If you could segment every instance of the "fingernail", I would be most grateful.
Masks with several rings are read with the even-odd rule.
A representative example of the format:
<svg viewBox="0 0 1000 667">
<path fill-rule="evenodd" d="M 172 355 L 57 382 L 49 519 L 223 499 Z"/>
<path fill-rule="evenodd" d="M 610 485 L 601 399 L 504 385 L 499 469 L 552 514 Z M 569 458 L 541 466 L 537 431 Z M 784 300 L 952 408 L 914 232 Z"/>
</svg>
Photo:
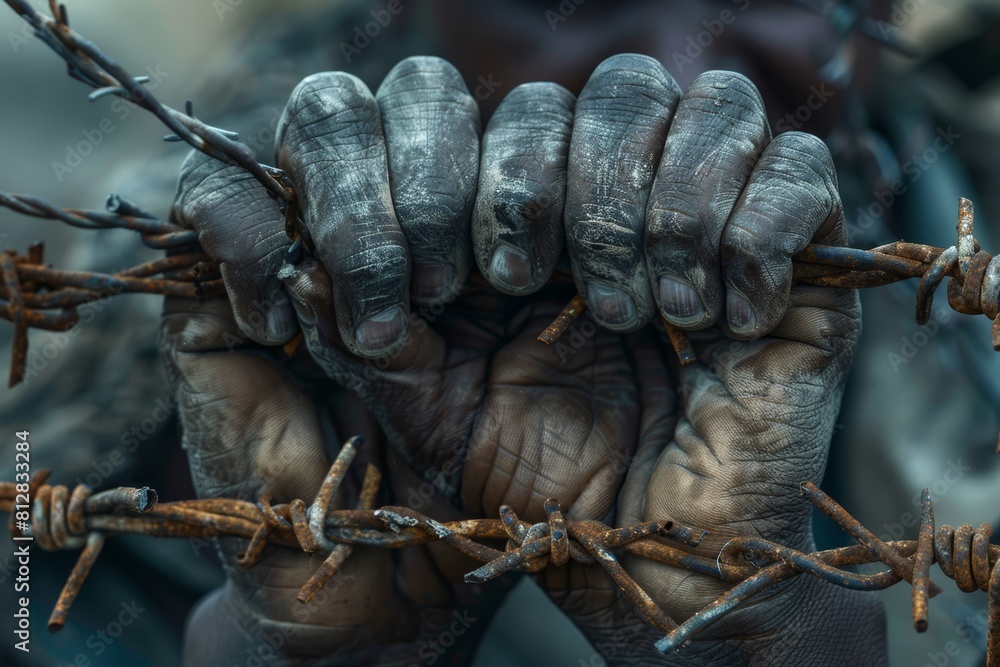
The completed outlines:
<svg viewBox="0 0 1000 667">
<path fill-rule="evenodd" d="M 403 332 L 406 321 L 406 316 L 401 306 L 395 306 L 362 321 L 355 329 L 355 340 L 359 346 L 369 353 L 375 353 L 387 348 L 397 341 Z"/>
<path fill-rule="evenodd" d="M 531 281 L 531 269 L 530 262 L 526 254 L 519 250 L 505 245 L 501 245 L 495 249 L 490 262 L 490 273 L 492 278 L 506 287 L 515 290 L 526 288 Z"/>
<path fill-rule="evenodd" d="M 309 327 L 315 326 L 317 319 L 316 313 L 313 307 L 308 301 L 304 299 L 296 288 L 296 285 L 301 278 L 301 274 L 294 278 L 287 280 L 285 284 L 290 297 L 291 302 L 298 319 L 302 326 Z"/>
<path fill-rule="evenodd" d="M 411 288 L 413 296 L 418 299 L 430 300 L 442 297 L 451 286 L 455 275 L 454 267 L 450 264 L 434 265 L 418 265 L 413 266 Z"/>
<path fill-rule="evenodd" d="M 632 298 L 621 289 L 595 283 L 587 285 L 587 301 L 595 317 L 605 324 L 610 325 L 620 325 L 630 323 L 636 316 L 636 307 Z"/>
<path fill-rule="evenodd" d="M 267 336 L 274 342 L 280 342 L 284 341 L 291 335 L 294 325 L 294 314 L 287 304 L 272 306 L 267 313 L 265 324 Z"/>
<path fill-rule="evenodd" d="M 682 326 L 696 324 L 705 318 L 705 311 L 700 298 L 694 288 L 689 284 L 678 279 L 666 275 L 660 277 L 660 297 L 663 314 L 674 324 Z"/>
<path fill-rule="evenodd" d="M 727 318 L 730 328 L 735 332 L 742 334 L 748 334 L 754 332 L 757 326 L 757 321 L 755 312 L 748 302 L 743 297 L 731 292 L 727 294 Z"/>
</svg>

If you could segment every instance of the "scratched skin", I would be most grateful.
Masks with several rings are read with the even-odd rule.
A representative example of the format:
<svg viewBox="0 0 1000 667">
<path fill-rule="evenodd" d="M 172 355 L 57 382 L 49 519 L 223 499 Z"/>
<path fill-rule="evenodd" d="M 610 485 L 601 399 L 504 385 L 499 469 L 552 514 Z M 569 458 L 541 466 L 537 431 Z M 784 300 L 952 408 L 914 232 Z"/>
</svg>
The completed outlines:
<svg viewBox="0 0 1000 667">
<path fill-rule="evenodd" d="M 553 83 L 519 86 L 505 98 L 485 129 L 457 71 L 440 59 L 414 58 L 400 62 L 374 94 L 353 76 L 335 72 L 310 75 L 294 90 L 279 126 L 275 156 L 299 192 L 314 256 L 282 268 L 289 244 L 274 203 L 249 176 L 195 154 L 184 164 L 173 219 L 198 230 L 205 250 L 220 259 L 229 298 L 200 305 L 168 301 L 160 342 L 178 396 L 185 442 L 198 495 L 254 498 L 266 491 L 279 503 L 315 495 L 338 442 L 357 432 L 369 438 L 360 458 L 376 462 L 387 475 L 380 503 L 410 503 L 423 475 L 436 481 L 437 493 L 418 509 L 441 520 L 495 514 L 504 502 L 530 522 L 543 519 L 542 500 L 557 497 L 569 517 L 622 525 L 668 517 L 710 530 L 764 536 L 800 549 L 812 546 L 808 507 L 798 496 L 799 481 L 821 481 L 832 428 L 861 326 L 855 292 L 791 285 L 791 255 L 809 242 L 844 244 L 844 220 L 829 152 L 817 138 L 796 132 L 772 137 L 757 88 L 737 73 L 705 72 L 683 92 L 660 63 L 643 56 L 620 54 L 601 63 L 577 98 Z M 186 648 L 189 664 L 231 664 L 270 636 L 287 664 L 427 664 L 429 643 L 449 629 L 463 629 L 441 662 L 465 663 L 505 584 L 477 590 L 459 582 L 471 564 L 441 546 L 393 552 L 359 549 L 321 600 L 303 607 L 294 595 L 320 560 L 277 548 L 249 572 L 233 565 L 246 541 L 219 540 L 230 581 L 193 612 Z M 615 664 L 884 664 L 883 614 L 876 598 L 800 580 L 728 618 L 676 655 L 663 656 L 601 569 L 572 564 L 539 574 L 538 581 L 592 642 L 611 640 L 624 628 Z M 725 589 L 714 580 L 639 559 L 623 558 L 624 566 L 673 618 L 686 619 Z M 582 321 L 552 349 L 533 340 L 577 290 L 585 295 L 595 326 Z M 700 361 L 680 369 L 662 330 L 650 325 L 661 313 L 689 334 Z M 283 362 L 278 346 L 302 331 L 309 357 Z M 570 267 L 574 282 L 548 282 L 557 266 Z M 352 477 L 340 502 L 350 507 L 358 484 Z M 475 267 L 491 288 L 469 278 Z"/>
</svg>

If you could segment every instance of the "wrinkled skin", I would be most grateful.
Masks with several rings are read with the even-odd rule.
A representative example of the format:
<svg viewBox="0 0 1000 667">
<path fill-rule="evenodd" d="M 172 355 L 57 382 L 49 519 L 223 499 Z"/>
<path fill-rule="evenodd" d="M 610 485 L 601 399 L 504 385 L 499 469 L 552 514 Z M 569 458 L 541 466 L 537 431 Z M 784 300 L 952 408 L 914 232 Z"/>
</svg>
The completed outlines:
<svg viewBox="0 0 1000 667">
<path fill-rule="evenodd" d="M 861 325 L 855 292 L 792 285 L 790 256 L 810 242 L 843 244 L 844 220 L 829 152 L 816 137 L 792 132 L 772 138 L 757 90 L 739 74 L 708 71 L 683 92 L 660 64 L 644 56 L 622 55 L 603 62 L 577 98 L 555 84 L 526 84 L 509 93 L 480 137 L 479 113 L 455 69 L 439 59 L 413 58 L 400 63 L 374 95 L 349 74 L 311 75 L 294 90 L 277 132 L 277 163 L 289 173 L 301 198 L 313 256 L 281 268 L 290 245 L 274 203 L 250 176 L 195 154 L 187 160 L 172 217 L 198 230 L 204 249 L 220 260 L 229 298 L 201 305 L 168 301 L 163 328 L 164 355 L 179 397 L 185 442 L 199 495 L 312 500 L 340 440 L 358 432 L 369 437 L 361 458 L 376 462 L 388 477 L 380 503 L 408 504 L 440 520 L 494 515 L 503 503 L 531 522 L 543 519 L 543 499 L 557 498 L 570 519 L 596 519 L 619 525 L 669 518 L 720 533 L 759 535 L 803 550 L 812 547 L 808 505 L 798 496 L 799 481 L 821 481 L 832 429 Z M 188 627 L 189 664 L 232 664 L 280 633 L 280 652 L 290 664 L 411 664 L 461 609 L 487 619 L 496 598 L 459 582 L 471 564 L 447 549 L 357 550 L 321 600 L 302 606 L 295 592 L 319 563 L 318 557 L 274 548 L 248 572 L 232 564 L 246 542 L 223 539 L 219 543 L 231 580 L 199 606 Z M 664 656 L 651 649 L 655 639 L 598 567 L 574 564 L 544 571 L 537 580 L 593 643 L 615 642 L 615 664 L 879 664 L 885 662 L 881 606 L 871 596 L 799 580 L 730 616 L 677 654 Z M 624 556 L 623 565 L 672 618 L 685 619 L 726 589 L 718 580 Z M 588 314 L 551 349 L 534 340 L 577 290 L 587 298 Z M 689 333 L 699 362 L 681 369 L 658 321 L 660 313 Z M 286 361 L 279 347 L 301 329 L 311 360 Z M 436 483 L 434 498 L 414 494 L 423 477 Z M 353 478 L 340 501 L 352 507 L 359 480 Z M 457 645 L 443 661 L 469 655 Z M 486 623 L 462 636 L 471 644 Z"/>
</svg>

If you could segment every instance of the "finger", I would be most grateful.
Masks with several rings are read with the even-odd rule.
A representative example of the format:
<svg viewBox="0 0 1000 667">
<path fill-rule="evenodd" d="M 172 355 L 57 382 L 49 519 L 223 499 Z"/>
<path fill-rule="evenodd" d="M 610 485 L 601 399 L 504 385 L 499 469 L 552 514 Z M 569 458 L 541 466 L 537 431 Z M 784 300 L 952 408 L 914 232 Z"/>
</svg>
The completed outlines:
<svg viewBox="0 0 1000 667">
<path fill-rule="evenodd" d="M 284 232 L 283 218 L 274 201 L 253 177 L 240 167 L 231 166 L 193 150 L 182 167 L 171 217 L 177 223 L 197 230 L 202 247 L 208 255 L 219 262 L 223 281 L 241 334 L 264 345 L 278 345 L 288 341 L 296 331 L 294 313 L 276 275 L 291 242 Z"/>
<path fill-rule="evenodd" d="M 479 160 L 480 117 L 478 108 L 458 71 L 443 59 L 414 56 L 403 61 L 393 68 L 378 90 L 376 98 L 381 115 L 388 157 L 389 181 L 397 218 L 408 243 L 412 259 L 411 294 L 415 303 L 426 304 L 451 300 L 465 283 L 471 267 L 471 247 L 469 239 L 469 222 L 475 197 Z"/>
<path fill-rule="evenodd" d="M 645 239 L 649 273 L 661 312 L 672 324 L 691 330 L 707 328 L 719 320 L 723 301 L 723 290 L 719 267 L 719 246 L 724 226 L 757 160 L 771 136 L 762 100 L 756 88 L 744 76 L 730 72 L 710 71 L 701 75 L 691 84 L 678 106 L 652 190 L 647 213 Z"/>
<path fill-rule="evenodd" d="M 394 348 L 406 330 L 409 310 L 408 289 L 410 262 L 406 241 L 394 213 L 389 183 L 386 152 L 378 107 L 372 94 L 359 79 L 343 72 L 315 74 L 303 80 L 294 90 L 279 123 L 276 142 L 278 163 L 291 177 L 304 208 L 304 221 L 315 246 L 317 255 L 332 279 L 336 321 L 344 342 L 353 353 L 367 357 L 384 355 Z"/>
<path fill-rule="evenodd" d="M 659 62 L 645 56 L 628 54 L 608 58 L 596 69 L 577 100 L 569 157 L 565 220 L 567 245 L 577 286 L 586 297 L 591 316 L 608 329 L 619 331 L 633 330 L 650 320 L 655 310 L 643 253 L 643 224 L 648 195 L 681 90 Z"/>
<path fill-rule="evenodd" d="M 483 141 L 482 166 L 472 225 L 472 231 L 476 260 L 481 273 L 496 289 L 509 294 L 527 294 L 537 291 L 549 280 L 564 247 L 563 215 L 566 190 L 566 170 L 573 119 L 574 95 L 553 82 L 518 85 L 501 103 L 489 122 Z"/>
<path fill-rule="evenodd" d="M 443 339 L 414 313 L 410 317 L 410 324 L 403 342 L 393 354 L 375 359 L 361 359 L 350 353 L 349 348 L 340 337 L 336 320 L 332 315 L 335 290 L 331 278 L 320 264 L 313 258 L 308 258 L 293 267 L 286 267 L 281 273 L 292 302 L 304 340 L 312 357 L 328 376 L 342 386 L 351 390 L 362 400 L 370 403 L 389 399 L 379 394 L 381 390 L 392 396 L 401 389 L 394 385 L 391 376 L 402 375 L 416 367 L 431 372 L 442 365 L 445 352 Z"/>
<path fill-rule="evenodd" d="M 442 369 L 446 367 L 448 350 L 443 338 L 414 313 L 404 341 L 394 353 L 377 359 L 361 358 L 350 353 L 336 341 L 337 324 L 330 315 L 333 290 L 330 278 L 315 259 L 309 258 L 281 272 L 297 313 L 305 342 L 312 358 L 328 377 L 349 390 L 376 416 L 392 447 L 418 471 L 456 465 L 456 458 L 464 455 L 466 438 L 462 429 L 454 429 L 456 415 L 472 415 L 482 396 L 468 390 L 468 384 L 450 382 Z"/>
<path fill-rule="evenodd" d="M 741 199 L 724 230 L 721 243 L 721 255 L 726 291 L 727 323 L 733 338 L 755 338 L 770 333 L 786 314 L 792 283 L 792 255 L 802 249 L 818 235 L 827 243 L 843 243 L 846 239 L 843 210 L 837 188 L 836 172 L 829 151 L 823 142 L 813 135 L 789 131 L 776 137 L 763 152 L 752 173 Z"/>
</svg>

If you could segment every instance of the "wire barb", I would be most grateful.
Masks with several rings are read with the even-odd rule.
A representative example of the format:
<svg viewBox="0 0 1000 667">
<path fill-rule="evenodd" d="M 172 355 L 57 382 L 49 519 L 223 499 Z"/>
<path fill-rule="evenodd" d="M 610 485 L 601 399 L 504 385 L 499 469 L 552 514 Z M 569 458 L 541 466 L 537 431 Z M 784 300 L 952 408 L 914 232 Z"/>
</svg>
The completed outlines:
<svg viewBox="0 0 1000 667">
<path fill-rule="evenodd" d="M 982 250 L 973 235 L 973 204 L 969 199 L 959 198 L 958 243 L 948 249 L 899 241 L 869 250 L 811 244 L 793 256 L 793 280 L 798 283 L 843 288 L 871 288 L 910 278 L 920 278 L 916 309 L 916 321 L 925 325 L 929 320 L 935 291 L 945 277 L 951 277 L 948 288 L 949 305 L 957 312 L 974 315 L 982 314 L 993 320 L 992 333 L 994 350 L 1000 351 L 1000 256 L 994 257 Z M 577 294 L 548 328 L 537 339 L 551 346 L 587 308 L 583 297 Z M 661 317 L 666 332 L 682 366 L 695 361 L 696 356 L 685 334 Z"/>
<path fill-rule="evenodd" d="M 253 567 L 268 545 L 325 554 L 324 561 L 297 592 L 299 602 L 308 603 L 340 569 L 358 545 L 401 549 L 440 541 L 482 565 L 466 574 L 465 581 L 478 584 L 513 571 L 533 573 L 572 562 L 599 565 L 649 625 L 665 635 L 655 645 L 661 651 L 677 650 L 721 618 L 752 598 L 796 576 L 809 575 L 833 585 L 864 591 L 880 590 L 912 580 L 914 627 L 919 633 L 927 629 L 927 601 L 942 590 L 928 579 L 933 562 L 964 591 L 986 590 L 989 597 L 989 667 L 1000 667 L 1000 545 L 990 544 L 991 526 L 942 526 L 935 532 L 929 491 L 923 490 L 919 539 L 883 542 L 866 530 L 855 518 L 812 483 L 800 484 L 801 494 L 859 542 L 854 546 L 808 553 L 754 536 L 735 536 L 679 524 L 669 519 L 616 528 L 594 521 L 566 519 L 556 499 L 544 501 L 546 520 L 532 525 L 520 519 L 509 506 L 501 506 L 498 519 L 468 519 L 443 523 L 406 507 L 388 506 L 376 509 L 381 474 L 368 463 L 354 509 L 334 509 L 343 493 L 341 486 L 361 440 L 353 437 L 343 445 L 310 506 L 300 499 L 274 505 L 271 496 L 263 495 L 255 502 L 217 498 L 157 504 L 156 493 L 147 488 L 120 488 L 95 494 L 83 484 L 70 493 L 66 486 L 47 486 L 48 471 L 37 471 L 29 485 L 31 513 L 28 531 L 43 549 L 84 549 L 57 602 L 50 621 L 50 630 L 60 629 L 108 534 L 138 534 L 163 537 L 234 537 L 249 540 L 236 562 L 243 568 Z M 626 553 L 733 584 L 732 588 L 678 626 L 625 570 L 618 557 Z M 16 496 L 14 483 L 0 482 L 0 510 L 12 513 Z M 872 574 L 859 574 L 843 568 L 879 562 L 888 567 Z M 12 535 L 21 532 L 11 523 Z"/>
</svg>

